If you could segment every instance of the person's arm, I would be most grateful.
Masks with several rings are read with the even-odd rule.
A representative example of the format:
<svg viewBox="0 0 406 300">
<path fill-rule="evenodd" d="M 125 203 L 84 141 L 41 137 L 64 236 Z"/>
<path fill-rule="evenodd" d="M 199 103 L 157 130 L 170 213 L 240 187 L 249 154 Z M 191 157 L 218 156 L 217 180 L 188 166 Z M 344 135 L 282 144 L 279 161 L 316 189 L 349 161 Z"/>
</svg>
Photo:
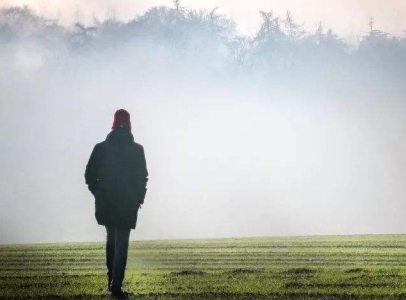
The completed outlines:
<svg viewBox="0 0 406 300">
<path fill-rule="evenodd" d="M 100 151 L 98 145 L 96 145 L 93 150 L 90 156 L 85 172 L 85 181 L 88 186 L 88 189 L 92 192 L 90 193 L 94 194 L 97 188 L 98 179 L 99 157 L 99 153 Z"/>
<path fill-rule="evenodd" d="M 148 176 L 149 174 L 148 173 L 145 155 L 144 149 L 141 145 L 141 149 L 140 166 L 141 166 L 140 171 L 140 185 L 142 193 L 141 192 L 140 199 L 140 205 L 144 204 L 144 201 L 147 189 Z"/>
</svg>

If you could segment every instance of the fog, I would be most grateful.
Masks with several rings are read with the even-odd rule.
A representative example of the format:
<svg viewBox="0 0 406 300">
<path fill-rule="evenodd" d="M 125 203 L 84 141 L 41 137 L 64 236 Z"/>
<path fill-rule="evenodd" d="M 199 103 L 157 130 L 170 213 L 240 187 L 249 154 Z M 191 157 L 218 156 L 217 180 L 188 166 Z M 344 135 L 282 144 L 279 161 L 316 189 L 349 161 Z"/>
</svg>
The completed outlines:
<svg viewBox="0 0 406 300">
<path fill-rule="evenodd" d="M 253 0 L 249 1 L 241 0 L 184 0 L 180 3 L 186 7 L 196 9 L 212 9 L 218 6 L 218 11 L 235 20 L 238 30 L 245 34 L 254 34 L 262 21 L 257 12 L 261 10 L 268 11 L 272 10 L 279 14 L 283 14 L 286 10 L 290 10 L 305 27 L 310 30 L 316 29 L 320 20 L 328 27 L 332 27 L 341 35 L 356 40 L 359 35 L 368 31 L 368 22 L 370 17 L 374 17 L 377 25 L 383 30 L 401 35 L 406 27 L 406 3 L 401 0 L 356 0 L 309 0 L 305 1 L 299 0 Z M 127 21 L 133 19 L 135 14 L 142 14 L 153 6 L 167 5 L 172 6 L 173 0 L 103 0 L 91 1 L 71 0 L 67 1 L 63 0 L 46 1 L 42 0 L 0 0 L 0 6 L 27 5 L 40 14 L 50 19 L 59 19 L 63 24 L 68 25 L 74 22 L 92 22 L 94 18 L 102 19 L 114 17 Z"/>
<path fill-rule="evenodd" d="M 391 36 L 374 28 L 363 36 L 356 48 L 322 27 L 318 33 L 300 33 L 300 26 L 279 28 L 273 16 L 263 16 L 263 23 L 253 36 L 237 35 L 232 21 L 223 15 L 175 9 L 151 10 L 127 22 L 115 20 L 96 20 L 92 28 L 80 24 L 65 26 L 43 18 L 28 9 L 13 9 L 0 12 L 0 86 L 1 154 L 0 243 L 64 242 L 104 240 L 105 231 L 94 219 L 94 200 L 84 181 L 84 170 L 93 146 L 104 139 L 111 129 L 114 112 L 122 107 L 130 112 L 135 140 L 144 146 L 149 173 L 148 192 L 131 240 L 298 235 L 363 234 L 405 233 L 406 161 L 404 84 L 406 49 L 404 37 Z"/>
</svg>

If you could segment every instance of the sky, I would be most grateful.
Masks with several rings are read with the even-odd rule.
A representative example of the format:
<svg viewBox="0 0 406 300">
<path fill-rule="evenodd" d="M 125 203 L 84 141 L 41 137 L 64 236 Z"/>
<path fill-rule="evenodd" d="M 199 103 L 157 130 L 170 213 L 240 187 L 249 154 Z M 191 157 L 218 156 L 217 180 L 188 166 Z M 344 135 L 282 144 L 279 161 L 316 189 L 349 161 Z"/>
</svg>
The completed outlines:
<svg viewBox="0 0 406 300">
<path fill-rule="evenodd" d="M 241 0 L 207 0 L 203 1 L 189 0 L 183 0 L 180 4 L 186 7 L 198 9 L 212 9 L 218 7 L 218 11 L 232 18 L 236 22 L 238 31 L 244 34 L 253 34 L 258 28 L 260 21 L 258 11 L 273 11 L 277 14 L 284 15 L 286 10 L 290 10 L 299 23 L 303 23 L 307 29 L 314 30 L 318 25 L 320 21 L 324 24 L 325 28 L 331 28 L 344 37 L 351 40 L 355 40 L 359 34 L 368 31 L 369 18 L 373 17 L 377 28 L 398 35 L 402 34 L 406 28 L 406 2 L 401 0 L 302 0 L 253 0 L 249 1 Z M 28 5 L 37 12 L 51 18 L 61 19 L 62 23 L 68 24 L 74 21 L 90 22 L 95 17 L 101 19 L 115 16 L 120 19 L 127 20 L 132 19 L 135 15 L 140 14 L 152 6 L 166 5 L 171 6 L 173 2 L 169 0 L 154 1 L 150 0 L 89 0 L 85 1 L 77 0 L 64 1 L 60 0 L 47 1 L 41 0 L 0 0 L 0 7 L 12 5 Z"/>
<path fill-rule="evenodd" d="M 104 139 L 109 132 L 115 110 L 123 107 L 130 112 L 135 140 L 144 146 L 150 177 L 145 205 L 140 212 L 137 228 L 132 234 L 132 239 L 159 239 L 332 234 L 381 234 L 406 232 L 406 184 L 405 104 L 403 95 L 396 94 L 395 89 L 380 90 L 372 84 L 359 89 L 358 94 L 339 93 L 325 96 L 322 89 L 311 95 L 302 94 L 293 87 L 287 92 L 271 89 L 259 82 L 240 82 L 231 78 L 188 73 L 189 68 L 176 68 L 178 62 L 162 61 L 160 49 L 148 54 L 136 42 L 110 55 L 108 51 L 95 55 L 73 55 L 55 45 L 58 59 L 48 64 L 48 45 L 35 44 L 31 41 L 18 41 L 13 45 L 0 49 L 5 56 L 0 58 L 0 115 L 2 140 L 0 144 L 0 191 L 0 243 L 100 241 L 105 238 L 104 228 L 97 225 L 94 219 L 94 200 L 84 182 L 84 170 L 93 146 Z M 385 31 L 402 32 L 405 7 L 400 1 L 305 1 L 249 1 L 206 1 L 202 3 L 185 0 L 182 5 L 199 8 L 216 7 L 233 18 L 243 32 L 252 32 L 258 25 L 258 10 L 274 10 L 281 13 L 289 9 L 309 26 L 315 26 L 321 20 L 344 35 L 366 30 L 369 16 L 375 16 L 377 26 Z M 25 4 L 50 17 L 58 17 L 67 24 L 78 19 L 112 16 L 128 19 L 154 5 L 172 4 L 168 1 L 16 1 L 11 4 Z M 0 6 L 9 5 L 11 1 L 0 0 Z"/>
</svg>

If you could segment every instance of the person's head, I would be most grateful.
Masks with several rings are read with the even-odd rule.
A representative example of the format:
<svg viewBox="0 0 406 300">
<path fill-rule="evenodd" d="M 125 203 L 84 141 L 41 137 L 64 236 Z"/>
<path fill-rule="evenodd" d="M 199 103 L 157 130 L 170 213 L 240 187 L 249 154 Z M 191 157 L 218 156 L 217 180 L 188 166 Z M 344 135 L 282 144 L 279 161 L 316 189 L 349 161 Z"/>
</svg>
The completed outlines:
<svg viewBox="0 0 406 300">
<path fill-rule="evenodd" d="M 127 111 L 123 109 L 120 109 L 116 111 L 114 115 L 114 119 L 112 127 L 112 130 L 122 127 L 129 129 L 131 132 L 131 128 L 130 115 Z"/>
</svg>

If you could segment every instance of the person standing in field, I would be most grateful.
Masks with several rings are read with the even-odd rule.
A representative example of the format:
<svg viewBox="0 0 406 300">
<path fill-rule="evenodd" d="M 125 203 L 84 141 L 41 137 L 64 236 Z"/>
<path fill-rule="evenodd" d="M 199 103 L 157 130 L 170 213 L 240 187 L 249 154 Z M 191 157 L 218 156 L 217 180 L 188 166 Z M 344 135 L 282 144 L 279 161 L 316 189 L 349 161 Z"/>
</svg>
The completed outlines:
<svg viewBox="0 0 406 300">
<path fill-rule="evenodd" d="M 98 224 L 105 226 L 107 231 L 106 252 L 106 259 L 108 282 L 108 289 L 112 295 L 118 298 L 127 298 L 127 293 L 122 292 L 122 284 L 124 279 L 129 242 L 130 231 L 136 227 L 138 210 L 144 202 L 148 177 L 144 149 L 140 144 L 135 143 L 131 130 L 130 114 L 125 109 L 119 109 L 114 115 L 112 130 L 107 136 L 106 140 L 95 145 L 87 165 L 85 173 L 85 181 L 95 198 L 95 216 Z"/>
</svg>

